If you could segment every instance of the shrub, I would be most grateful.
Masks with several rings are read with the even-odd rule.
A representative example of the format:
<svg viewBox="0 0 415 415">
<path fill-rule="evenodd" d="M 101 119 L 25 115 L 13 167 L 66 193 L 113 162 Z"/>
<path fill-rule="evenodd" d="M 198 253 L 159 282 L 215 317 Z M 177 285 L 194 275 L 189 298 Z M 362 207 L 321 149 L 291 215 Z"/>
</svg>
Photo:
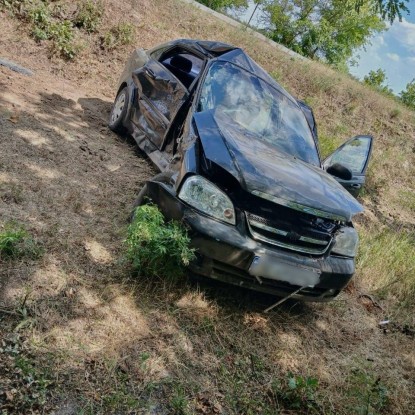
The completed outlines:
<svg viewBox="0 0 415 415">
<path fill-rule="evenodd" d="M 86 32 L 91 33 L 96 32 L 101 21 L 104 12 L 104 8 L 102 2 L 100 1 L 95 2 L 91 0 L 86 0 L 80 4 L 76 16 L 73 21 L 76 27 L 83 28 Z"/>
<path fill-rule="evenodd" d="M 75 44 L 73 40 L 74 36 L 72 25 L 70 21 L 66 20 L 64 21 L 50 24 L 48 31 L 49 37 L 53 41 L 52 46 L 52 50 L 57 54 L 62 57 L 66 59 L 72 59 L 78 54 L 80 50 L 80 46 Z"/>
<path fill-rule="evenodd" d="M 112 50 L 119 46 L 131 44 L 133 42 L 134 34 L 134 26 L 128 23 L 120 23 L 113 27 L 103 36 L 102 41 L 102 47 L 107 50 Z"/>
<path fill-rule="evenodd" d="M 73 23 L 69 20 L 54 19 L 47 1 L 35 0 L 0 0 L 0 4 L 8 9 L 18 18 L 31 24 L 31 36 L 38 42 L 47 40 L 51 40 L 52 51 L 58 55 L 65 59 L 73 59 L 80 50 L 80 46 L 74 43 L 74 36 Z"/>
<path fill-rule="evenodd" d="M 194 257 L 194 249 L 189 247 L 190 241 L 186 231 L 182 225 L 173 221 L 165 224 L 163 215 L 156 206 L 152 205 L 141 206 L 136 209 L 134 218 L 128 229 L 126 241 L 128 259 L 132 261 L 133 267 L 140 273 L 150 276 L 155 276 L 171 278 L 175 278 L 183 274 L 183 267 L 187 266 Z"/>
<path fill-rule="evenodd" d="M 50 23 L 50 19 L 51 17 L 49 9 L 45 3 L 40 2 L 32 6 L 27 8 L 27 15 L 28 19 L 32 24 L 34 28 L 42 29 L 46 31 Z"/>
</svg>

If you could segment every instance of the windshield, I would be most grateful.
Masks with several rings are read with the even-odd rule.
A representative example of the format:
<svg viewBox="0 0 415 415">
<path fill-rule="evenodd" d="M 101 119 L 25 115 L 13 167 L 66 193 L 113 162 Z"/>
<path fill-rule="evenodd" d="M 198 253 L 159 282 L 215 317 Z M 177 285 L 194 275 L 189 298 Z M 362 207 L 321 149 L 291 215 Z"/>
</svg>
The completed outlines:
<svg viewBox="0 0 415 415">
<path fill-rule="evenodd" d="M 199 112 L 210 110 L 226 115 L 233 122 L 247 133 L 276 147 L 282 151 L 314 165 L 321 166 L 313 137 L 304 115 L 300 108 L 291 100 L 279 91 L 249 72 L 228 62 L 217 61 L 210 67 L 202 88 L 198 108 Z"/>
</svg>

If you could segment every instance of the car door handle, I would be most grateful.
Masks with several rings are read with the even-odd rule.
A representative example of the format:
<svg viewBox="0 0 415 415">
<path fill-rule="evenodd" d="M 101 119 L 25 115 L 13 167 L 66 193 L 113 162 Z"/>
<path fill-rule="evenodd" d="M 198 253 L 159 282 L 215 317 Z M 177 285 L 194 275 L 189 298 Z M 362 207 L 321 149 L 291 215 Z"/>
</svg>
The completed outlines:
<svg viewBox="0 0 415 415">
<path fill-rule="evenodd" d="M 349 186 L 356 189 L 360 189 L 361 188 L 361 184 L 352 184 Z"/>
<path fill-rule="evenodd" d="M 156 77 L 155 73 L 150 68 L 146 68 L 145 71 L 145 72 L 150 78 L 155 79 Z"/>
</svg>

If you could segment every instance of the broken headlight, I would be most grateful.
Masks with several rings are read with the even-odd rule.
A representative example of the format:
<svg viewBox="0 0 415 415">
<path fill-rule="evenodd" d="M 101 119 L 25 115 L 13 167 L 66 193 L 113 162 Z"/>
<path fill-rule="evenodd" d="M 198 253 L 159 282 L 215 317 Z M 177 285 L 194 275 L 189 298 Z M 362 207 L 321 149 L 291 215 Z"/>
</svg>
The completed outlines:
<svg viewBox="0 0 415 415">
<path fill-rule="evenodd" d="M 336 234 L 334 247 L 333 247 L 331 252 L 334 253 L 350 257 L 355 257 L 357 253 L 357 250 L 359 242 L 358 234 L 356 230 L 352 227 L 344 227 Z"/>
<path fill-rule="evenodd" d="M 188 178 L 184 183 L 179 193 L 179 198 L 195 208 L 208 215 L 220 220 L 235 225 L 235 213 L 232 201 L 230 199 L 226 194 L 215 185 L 201 176 L 194 175 Z"/>
</svg>

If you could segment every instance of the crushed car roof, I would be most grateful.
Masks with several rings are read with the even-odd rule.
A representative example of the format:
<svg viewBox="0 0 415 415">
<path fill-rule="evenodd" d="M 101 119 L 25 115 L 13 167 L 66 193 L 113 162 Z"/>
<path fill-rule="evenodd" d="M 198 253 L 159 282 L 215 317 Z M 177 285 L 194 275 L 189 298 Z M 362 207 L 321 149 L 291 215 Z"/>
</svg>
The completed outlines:
<svg viewBox="0 0 415 415">
<path fill-rule="evenodd" d="M 218 60 L 229 62 L 237 65 L 243 68 L 261 78 L 276 88 L 287 97 L 297 104 L 297 101 L 273 78 L 260 66 L 242 49 L 232 45 L 221 42 L 187 39 L 179 39 L 174 41 L 167 43 L 162 46 L 182 46 L 197 53 L 202 54 L 209 58 L 218 58 Z"/>
</svg>

